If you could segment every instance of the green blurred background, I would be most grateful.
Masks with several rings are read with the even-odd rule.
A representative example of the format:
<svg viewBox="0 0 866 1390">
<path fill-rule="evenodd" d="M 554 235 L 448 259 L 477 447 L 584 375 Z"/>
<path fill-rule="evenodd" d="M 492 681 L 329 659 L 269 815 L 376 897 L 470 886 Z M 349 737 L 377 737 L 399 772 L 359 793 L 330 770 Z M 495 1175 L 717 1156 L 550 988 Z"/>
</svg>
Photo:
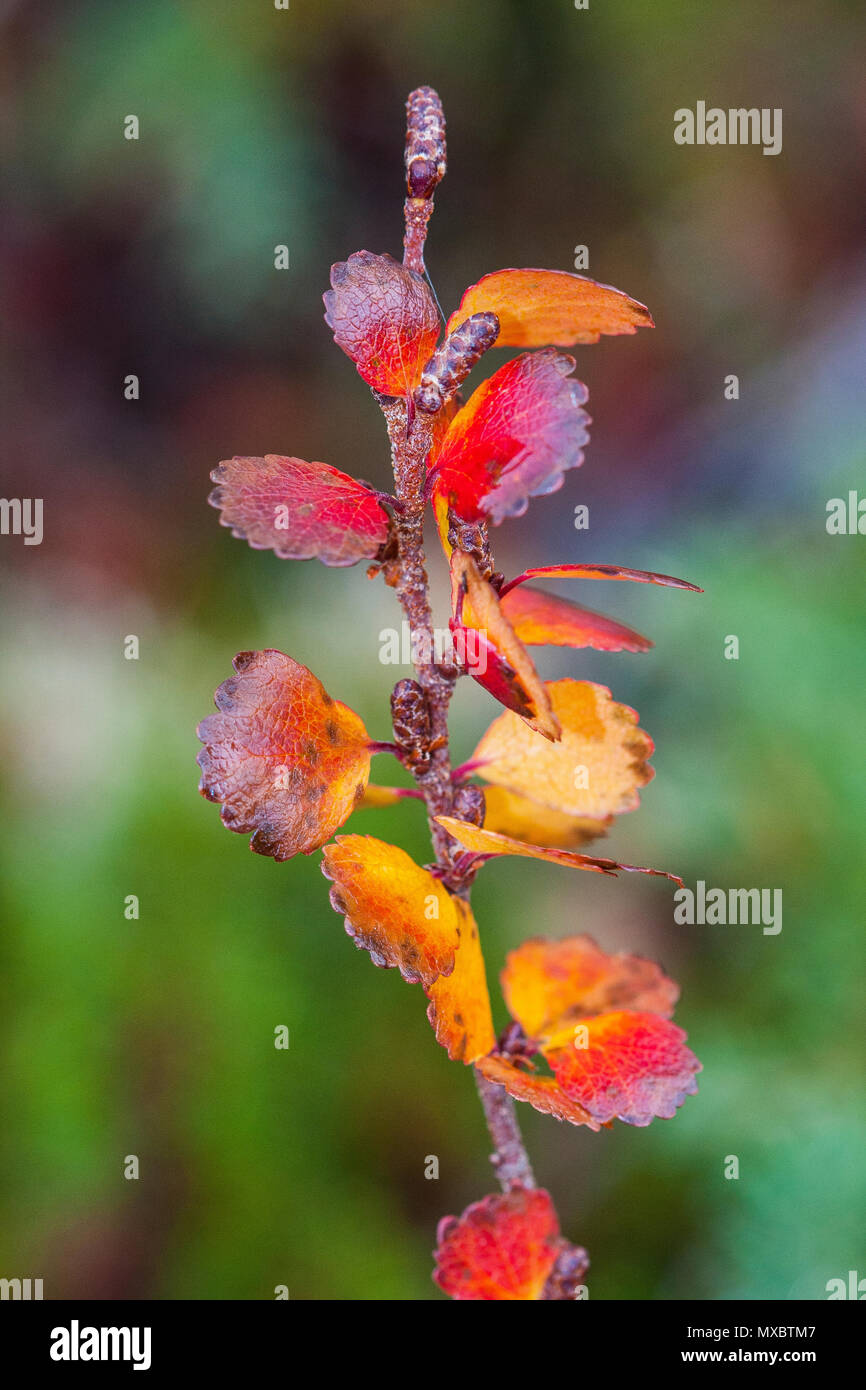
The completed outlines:
<svg viewBox="0 0 866 1390">
<path fill-rule="evenodd" d="M 435 1046 L 419 988 L 371 967 L 329 907 L 318 855 L 281 866 L 254 856 L 196 793 L 195 728 L 237 650 L 276 645 L 308 665 L 384 739 L 393 669 L 378 663 L 379 631 L 398 622 L 393 593 L 361 572 L 285 563 L 233 540 L 206 503 L 209 469 L 233 453 L 293 452 L 388 486 L 382 418 L 320 318 L 330 264 L 357 249 L 401 252 L 403 100 L 415 84 L 435 84 L 447 109 L 450 163 L 432 224 L 427 263 L 446 312 L 483 272 L 515 264 L 572 268 L 575 245 L 589 246 L 589 273 L 649 304 L 657 329 L 575 350 L 595 424 L 583 470 L 494 535 L 500 568 L 586 559 L 669 571 L 703 585 L 704 597 L 624 585 L 557 589 L 631 623 L 656 641 L 650 654 L 538 653 L 544 675 L 575 674 L 610 684 L 657 740 L 656 779 L 604 851 L 721 886 L 783 888 L 784 928 L 675 926 L 668 883 L 600 879 L 512 859 L 487 868 L 473 894 L 493 988 L 506 952 L 528 934 L 590 931 L 603 945 L 658 957 L 684 989 L 678 1014 L 705 1066 L 699 1090 L 672 1121 L 590 1135 L 520 1109 L 539 1180 L 553 1191 L 566 1233 L 590 1248 L 593 1299 L 824 1298 L 826 1280 L 866 1268 L 863 1227 L 863 738 L 865 538 L 826 534 L 827 499 L 865 490 L 866 18 L 859 3 L 624 0 L 577 12 L 570 0 L 294 1 L 285 13 L 260 0 L 4 5 L 5 128 L 12 187 L 3 240 L 6 291 L 3 495 L 45 498 L 44 544 L 2 537 L 2 1046 L 0 1275 L 44 1277 L 46 1297 L 271 1298 L 278 1283 L 302 1299 L 428 1299 L 435 1222 L 494 1188 L 472 1075 Z M 673 111 L 696 104 L 783 108 L 784 152 L 674 145 Z M 419 807 L 358 814 L 350 828 L 395 839 L 423 862 L 430 848 Z M 496 709 L 464 681 L 454 705 L 454 755 L 465 759 Z M 574 531 L 576 504 L 590 506 L 590 532 Z M 123 659 L 125 635 L 140 636 L 140 660 Z M 123 139 L 125 115 L 139 115 L 140 140 Z M 289 246 L 290 270 L 274 270 L 274 245 Z M 723 398 L 727 374 L 740 375 L 740 401 Z M 140 401 L 122 395 L 127 374 L 141 377 Z M 140 896 L 140 920 L 124 919 L 125 895 Z M 127 1154 L 140 1157 L 139 1181 L 122 1177 Z M 724 1180 L 726 1155 L 739 1157 L 740 1180 Z M 273 1048 L 278 1024 L 290 1027 L 290 1050 Z M 443 623 L 442 560 L 431 546 Z M 439 1181 L 424 1179 L 426 1156 L 439 1156 Z M 740 660 L 723 659 L 729 634 L 739 636 Z"/>
</svg>

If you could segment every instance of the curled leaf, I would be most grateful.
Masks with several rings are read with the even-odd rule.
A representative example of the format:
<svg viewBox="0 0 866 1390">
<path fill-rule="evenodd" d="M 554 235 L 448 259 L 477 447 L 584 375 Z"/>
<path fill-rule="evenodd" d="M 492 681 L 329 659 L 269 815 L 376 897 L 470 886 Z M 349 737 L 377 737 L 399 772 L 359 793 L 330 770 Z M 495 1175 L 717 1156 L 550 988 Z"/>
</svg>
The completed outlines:
<svg viewBox="0 0 866 1390">
<path fill-rule="evenodd" d="M 458 914 L 459 942 L 454 969 L 450 975 L 442 975 L 426 990 L 430 1001 L 428 1016 L 439 1043 L 446 1048 L 450 1058 L 468 1064 L 491 1052 L 495 1044 L 495 1038 L 486 976 L 478 929 L 468 904 L 457 898 L 451 898 Z"/>
<path fill-rule="evenodd" d="M 497 346 L 532 348 L 546 345 L 567 346 L 596 342 L 601 334 L 635 334 L 637 327 L 654 326 L 652 317 L 646 307 L 614 288 L 574 274 L 555 270 L 529 268 L 503 270 L 489 273 L 464 293 L 461 304 L 448 322 L 448 331 L 468 316 L 480 312 L 494 312 L 501 322 Z"/>
<path fill-rule="evenodd" d="M 553 1205 L 547 1191 L 515 1185 L 507 1193 L 492 1195 L 468 1207 L 459 1218 L 443 1218 L 437 1230 L 436 1266 L 433 1277 L 438 1286 L 455 1300 L 498 1301 L 531 1301 L 541 1299 L 545 1285 L 563 1245 Z"/>
<path fill-rule="evenodd" d="M 326 309 L 325 320 L 333 331 L 336 342 L 355 363 L 360 375 L 374 389 L 388 396 L 409 396 L 419 383 L 422 370 L 434 350 L 439 333 L 438 310 L 425 280 L 414 271 L 401 265 L 390 256 L 361 251 L 350 256 L 347 262 L 334 264 L 331 270 L 331 290 L 323 296 Z"/>
<path fill-rule="evenodd" d="M 346 835 L 325 847 L 322 871 L 332 881 L 331 902 L 336 911 L 345 915 L 346 930 L 360 949 L 368 950 L 375 965 L 386 968 L 397 967 L 407 981 L 431 986 L 440 976 L 450 975 L 454 968 L 462 921 L 455 900 L 429 871 L 416 864 L 402 849 L 370 836 Z"/>
<path fill-rule="evenodd" d="M 703 592 L 698 586 L 664 574 L 609 565 L 573 564 L 530 568 L 503 586 L 501 597 L 511 593 L 516 587 L 533 578 L 578 578 L 596 580 L 626 581 L 671 587 L 696 592 Z"/>
<path fill-rule="evenodd" d="M 559 737 L 559 725 L 553 714 L 549 695 L 528 654 L 501 610 L 497 595 L 490 584 L 482 579 L 472 555 L 454 549 L 451 558 L 452 601 L 451 629 L 458 658 L 481 685 L 509 710 L 513 710 L 532 729 L 553 740 Z"/>
<path fill-rule="evenodd" d="M 370 489 L 330 465 L 279 455 L 259 457 L 237 457 L 221 462 L 210 476 L 217 485 L 207 500 L 221 512 L 220 523 L 256 549 L 271 549 L 282 558 L 303 560 L 316 557 L 329 566 L 345 566 L 376 557 L 389 536 L 390 519 Z"/>
<path fill-rule="evenodd" d="M 553 709 L 563 731 L 560 742 L 553 744 L 537 737 L 509 710 L 498 717 L 480 740 L 472 758 L 484 780 L 504 787 L 567 814 L 601 819 L 635 809 L 639 803 L 638 791 L 655 775 L 648 761 L 653 751 L 652 739 L 638 726 L 636 711 L 614 701 L 606 686 L 567 679 L 546 683 Z"/>
<path fill-rule="evenodd" d="M 507 1007 L 528 1036 L 543 1041 L 585 1016 L 626 1009 L 650 1012 L 670 1018 L 679 994 L 678 986 L 652 961 L 623 953 L 608 955 L 586 934 L 555 940 L 534 937 L 509 954 L 501 979 Z"/>
<path fill-rule="evenodd" d="M 226 827 L 239 833 L 253 832 L 250 849 L 280 861 L 319 848 L 347 818 L 363 796 L 368 780 L 371 754 L 369 736 L 359 716 L 327 693 L 319 680 L 305 667 L 278 650 L 239 653 L 232 661 L 237 674 L 220 685 L 214 697 L 219 712 L 202 720 L 197 733 L 204 746 L 197 759 L 202 770 L 200 792 L 211 801 L 222 803 L 221 817 Z"/>
<path fill-rule="evenodd" d="M 488 519 L 496 523 L 525 511 L 530 497 L 552 492 L 561 487 L 564 472 L 581 464 L 588 437 L 589 417 L 582 408 L 589 394 L 581 382 L 569 379 L 575 367 L 574 359 L 550 349 L 539 353 L 526 353 L 507 363 L 480 386 L 453 419 L 446 432 L 433 443 L 428 464 L 431 489 L 448 497 L 459 516 L 469 522 Z"/>
<path fill-rule="evenodd" d="M 563 849 L 547 848 L 514 839 L 450 816 L 438 816 L 435 820 L 468 851 L 486 858 L 505 856 L 529 857 L 569 867 L 615 876 L 620 870 L 667 878 L 682 887 L 682 878 L 664 871 L 629 865 L 607 858 L 591 857 Z"/>
<path fill-rule="evenodd" d="M 590 647 L 596 650 L 644 652 L 654 644 L 622 624 L 562 598 L 536 590 L 520 588 L 512 590 L 501 600 L 502 610 L 520 640 L 528 645 L 549 645 L 579 648 Z"/>
</svg>

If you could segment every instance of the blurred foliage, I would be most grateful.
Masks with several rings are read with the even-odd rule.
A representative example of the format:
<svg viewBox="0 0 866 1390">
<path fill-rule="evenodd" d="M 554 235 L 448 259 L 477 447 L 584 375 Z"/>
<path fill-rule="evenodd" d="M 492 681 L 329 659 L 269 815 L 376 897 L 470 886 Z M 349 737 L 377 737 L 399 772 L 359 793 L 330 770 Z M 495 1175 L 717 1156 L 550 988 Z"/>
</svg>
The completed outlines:
<svg viewBox="0 0 866 1390">
<path fill-rule="evenodd" d="M 553 1191 L 566 1232 L 591 1250 L 593 1298 L 823 1298 L 826 1280 L 863 1265 L 861 1017 L 866 889 L 862 873 L 863 538 L 826 535 L 825 501 L 864 483 L 864 20 L 857 4 L 627 2 L 576 13 L 568 0 L 477 0 L 473 6 L 296 0 L 288 12 L 223 0 L 105 4 L 7 6 L 3 20 L 11 81 L 13 197 L 4 249 L 8 285 L 5 496 L 45 497 L 45 543 L 2 546 L 2 1082 L 0 1273 L 44 1277 L 47 1296 L 270 1298 L 279 1283 L 295 1298 L 433 1299 L 428 1256 L 438 1218 L 491 1190 L 487 1141 L 470 1074 L 436 1049 L 419 992 L 352 949 L 313 858 L 280 866 L 253 856 L 195 793 L 194 728 L 238 649 L 275 645 L 306 663 L 384 739 L 392 671 L 378 663 L 379 631 L 399 623 L 392 594 L 360 573 L 284 564 L 232 541 L 205 504 L 209 468 L 234 452 L 280 451 L 326 460 L 384 487 L 388 464 L 379 414 L 320 320 L 329 264 L 355 249 L 400 250 L 402 101 L 418 82 L 439 87 L 449 121 L 450 171 L 438 194 L 428 260 L 445 311 L 483 271 L 517 263 L 571 267 L 575 244 L 590 246 L 590 271 L 651 305 L 656 332 L 576 350 L 596 423 L 584 470 L 494 537 L 502 568 L 584 558 L 666 570 L 704 585 L 704 597 L 619 586 L 564 591 L 633 624 L 658 644 L 647 656 L 543 653 L 545 675 L 578 674 L 610 684 L 657 739 L 657 780 L 609 839 L 610 852 L 722 886 L 782 887 L 784 928 L 675 926 L 666 885 L 558 874 L 551 866 L 508 860 L 485 869 L 474 895 L 493 985 L 507 950 L 528 934 L 589 930 L 607 947 L 657 956 L 684 987 L 678 1014 L 705 1066 L 700 1089 L 673 1122 L 590 1135 L 520 1112 L 539 1177 Z M 696 102 L 784 108 L 784 154 L 674 146 L 673 110 Z M 423 863 L 429 844 L 419 807 L 358 814 L 351 828 L 397 840 Z M 482 690 L 461 688 L 455 703 L 455 756 L 466 757 L 493 711 Z M 571 525 L 576 502 L 591 506 L 588 537 Z M 722 400 L 726 373 L 740 373 L 741 400 Z M 123 660 L 124 634 L 141 636 L 141 660 Z M 122 398 L 128 372 L 141 376 L 141 401 Z M 290 246 L 291 271 L 274 271 L 275 244 Z M 138 143 L 121 138 L 128 112 L 142 121 Z M 139 1182 L 122 1179 L 128 1153 L 141 1158 Z M 140 895 L 141 920 L 123 919 L 128 893 Z M 276 1025 L 290 1027 L 290 1051 L 273 1049 Z M 728 633 L 740 637 L 739 661 L 722 658 Z M 727 1154 L 740 1157 L 740 1181 L 723 1178 Z M 423 1179 L 429 1154 L 439 1156 L 439 1181 Z"/>
</svg>

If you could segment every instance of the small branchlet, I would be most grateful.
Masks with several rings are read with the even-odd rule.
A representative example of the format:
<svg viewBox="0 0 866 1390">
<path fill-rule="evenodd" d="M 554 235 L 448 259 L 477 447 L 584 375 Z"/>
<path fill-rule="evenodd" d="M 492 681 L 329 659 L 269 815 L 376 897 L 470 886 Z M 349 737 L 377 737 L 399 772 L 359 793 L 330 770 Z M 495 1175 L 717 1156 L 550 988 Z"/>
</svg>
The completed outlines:
<svg viewBox="0 0 866 1390">
<path fill-rule="evenodd" d="M 405 156 L 408 195 L 404 204 L 405 227 L 404 244 L 404 265 L 420 274 L 424 273 L 424 247 L 428 223 L 433 210 L 433 192 L 446 172 L 446 146 L 444 114 L 439 96 L 431 87 L 424 86 L 412 92 L 407 101 L 407 126 Z"/>
<path fill-rule="evenodd" d="M 473 314 L 448 335 L 426 365 L 421 377 L 421 381 L 414 394 L 415 403 L 420 410 L 430 414 L 436 413 L 457 390 L 481 357 L 495 342 L 500 330 L 499 320 L 495 313 L 487 311 Z"/>
</svg>

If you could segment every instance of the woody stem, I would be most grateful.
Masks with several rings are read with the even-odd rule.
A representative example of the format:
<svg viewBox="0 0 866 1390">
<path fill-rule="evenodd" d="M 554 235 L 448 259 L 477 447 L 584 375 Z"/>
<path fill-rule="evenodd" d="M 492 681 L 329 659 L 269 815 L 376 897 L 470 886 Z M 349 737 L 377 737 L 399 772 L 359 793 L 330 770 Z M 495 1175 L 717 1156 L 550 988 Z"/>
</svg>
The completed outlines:
<svg viewBox="0 0 866 1390">
<path fill-rule="evenodd" d="M 519 1183 L 526 1187 L 536 1187 L 534 1173 L 522 1140 L 516 1115 L 514 1102 L 501 1085 L 486 1078 L 476 1069 L 475 1074 L 476 1084 L 494 1147 L 491 1162 L 503 1191 L 507 1191 L 512 1184 Z"/>
<path fill-rule="evenodd" d="M 448 708 L 454 685 L 454 675 L 435 658 L 435 643 L 423 541 L 426 469 L 432 430 L 430 418 L 417 413 L 407 434 L 407 408 L 404 399 L 380 398 L 390 438 L 397 501 L 402 505 L 395 511 L 394 522 L 398 552 L 396 592 L 409 627 L 416 677 L 425 694 L 429 708 L 432 751 L 425 767 L 414 774 L 425 801 L 437 863 L 448 873 L 453 866 L 453 841 L 433 817 L 451 812 L 454 792 L 448 743 Z"/>
<path fill-rule="evenodd" d="M 448 709 L 454 685 L 454 674 L 434 658 L 434 634 L 423 540 L 426 471 L 432 433 L 432 419 L 417 412 L 407 433 L 407 406 L 403 399 L 379 397 L 390 439 L 397 500 L 401 503 L 394 520 L 398 552 L 396 592 L 409 627 L 417 680 L 426 693 L 430 710 L 432 740 L 436 745 L 426 769 L 414 775 L 427 807 L 434 849 L 447 887 L 454 864 L 454 842 L 433 817 L 451 812 L 457 785 L 452 781 L 448 733 Z M 476 1082 L 494 1149 L 492 1162 L 503 1191 L 516 1182 L 534 1188 L 534 1174 L 521 1137 L 513 1101 L 500 1084 L 489 1081 L 476 1070 Z"/>
<path fill-rule="evenodd" d="M 404 265 L 422 276 L 425 272 L 424 251 L 428 223 L 434 208 L 433 198 L 422 199 L 409 197 L 405 200 L 404 209 L 405 223 L 404 246 Z"/>
</svg>

